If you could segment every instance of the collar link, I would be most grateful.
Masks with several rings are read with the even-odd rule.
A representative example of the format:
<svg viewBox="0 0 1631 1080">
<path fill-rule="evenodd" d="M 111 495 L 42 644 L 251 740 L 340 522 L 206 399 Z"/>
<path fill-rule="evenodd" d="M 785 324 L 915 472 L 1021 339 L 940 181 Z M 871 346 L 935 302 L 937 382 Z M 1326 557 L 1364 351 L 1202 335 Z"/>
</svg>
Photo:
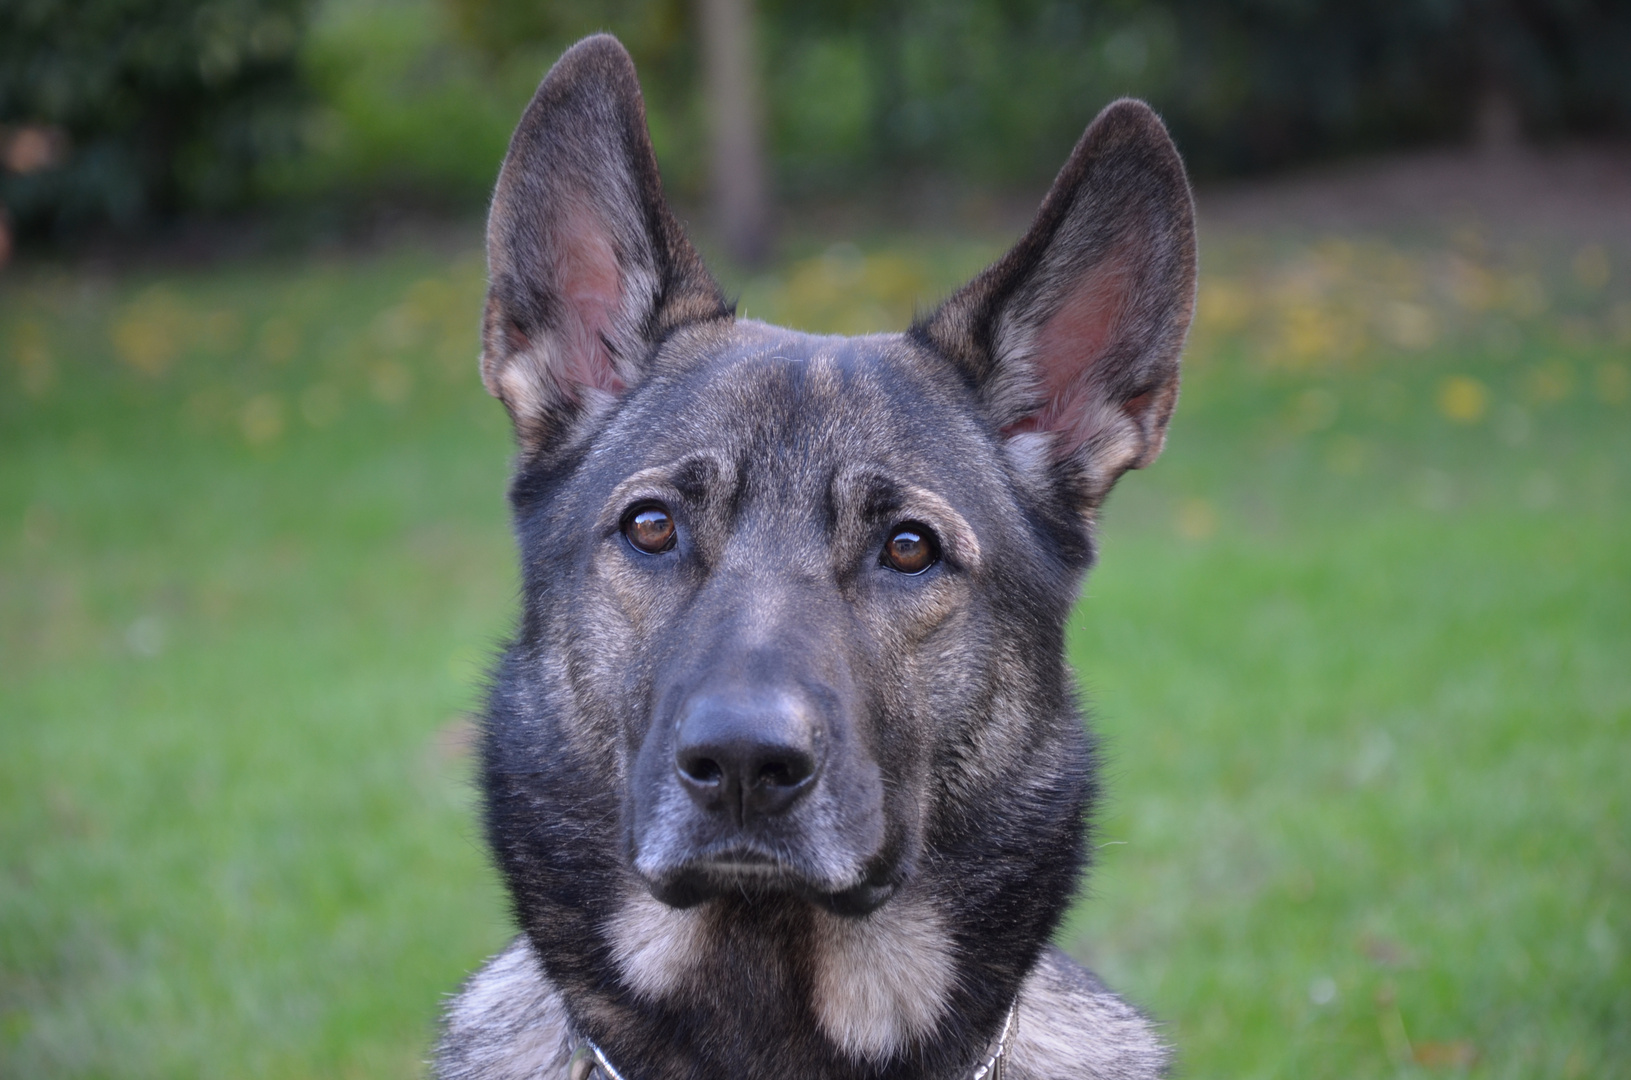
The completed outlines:
<svg viewBox="0 0 1631 1080">
<path fill-rule="evenodd" d="M 1007 1055 L 1013 1035 L 1017 1016 L 1017 997 L 1007 1012 L 991 1053 L 971 1074 L 970 1080 L 1003 1080 Z"/>
<path fill-rule="evenodd" d="M 611 1063 L 602 1050 L 591 1040 L 585 1039 L 569 1060 L 567 1074 L 569 1080 L 590 1080 L 598 1069 L 602 1080 L 626 1080 Z"/>
</svg>

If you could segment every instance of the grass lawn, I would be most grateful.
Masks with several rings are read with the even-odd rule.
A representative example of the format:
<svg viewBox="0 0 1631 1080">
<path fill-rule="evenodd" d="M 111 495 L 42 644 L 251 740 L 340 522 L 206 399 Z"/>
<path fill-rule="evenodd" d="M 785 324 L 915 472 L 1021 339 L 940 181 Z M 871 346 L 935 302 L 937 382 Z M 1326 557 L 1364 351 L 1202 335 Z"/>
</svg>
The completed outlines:
<svg viewBox="0 0 1631 1080">
<path fill-rule="evenodd" d="M 1071 643 L 1109 755 L 1098 869 L 1062 940 L 1165 1022 L 1188 1077 L 1631 1076 L 1631 297 L 1631 252 L 1506 250 L 1471 237 L 1211 237 L 1185 392 L 1165 458 L 1114 495 Z M 472 360 L 482 272 L 477 256 L 405 247 L 380 255 L 107 276 L 32 267 L 0 279 L 0 1076 L 388 1077 L 421 1074 L 440 998 L 509 935 L 504 901 L 476 835 L 463 737 L 484 659 L 513 618 L 515 581 L 502 497 L 509 443 L 501 409 L 481 392 Z M 896 325 L 998 250 L 986 241 L 896 236 L 799 252 L 775 272 L 734 282 L 748 314 L 848 332 Z"/>
</svg>

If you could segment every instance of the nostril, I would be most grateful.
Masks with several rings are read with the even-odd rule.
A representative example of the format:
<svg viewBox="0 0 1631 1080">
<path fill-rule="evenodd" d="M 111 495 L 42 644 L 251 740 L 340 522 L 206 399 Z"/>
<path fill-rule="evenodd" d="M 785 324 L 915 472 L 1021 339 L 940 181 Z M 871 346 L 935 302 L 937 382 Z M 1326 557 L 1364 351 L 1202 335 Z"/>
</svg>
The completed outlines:
<svg viewBox="0 0 1631 1080">
<path fill-rule="evenodd" d="M 706 785 L 716 784 L 722 779 L 723 769 L 719 763 L 712 758 L 698 755 L 682 758 L 678 763 L 681 772 L 685 778 L 697 784 Z"/>
<path fill-rule="evenodd" d="M 789 788 L 797 786 L 807 780 L 813 772 L 813 763 L 808 759 L 801 756 L 794 756 L 784 760 L 777 760 L 764 763 L 757 772 L 757 786 L 770 787 Z"/>
</svg>

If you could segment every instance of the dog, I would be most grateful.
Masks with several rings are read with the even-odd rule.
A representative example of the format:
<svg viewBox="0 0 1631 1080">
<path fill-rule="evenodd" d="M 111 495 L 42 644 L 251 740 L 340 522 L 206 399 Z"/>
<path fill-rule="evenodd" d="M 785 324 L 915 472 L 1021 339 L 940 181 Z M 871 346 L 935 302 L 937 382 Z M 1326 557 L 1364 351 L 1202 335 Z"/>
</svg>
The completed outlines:
<svg viewBox="0 0 1631 1080">
<path fill-rule="evenodd" d="M 479 747 L 486 830 L 522 934 L 467 982 L 446 1009 L 434 1067 L 441 1080 L 763 1078 L 769 1080 L 1146 1078 L 1163 1074 L 1169 1054 L 1151 1022 L 1049 943 L 1085 869 L 1095 758 L 1064 655 L 1066 621 L 1095 550 L 1095 516 L 1118 477 L 1157 458 L 1174 406 L 1197 278 L 1193 207 L 1184 167 L 1159 118 L 1140 101 L 1113 102 L 1086 129 L 1026 233 L 1010 251 L 905 332 L 849 338 L 804 334 L 737 317 L 665 204 L 633 63 L 615 38 L 597 35 L 571 47 L 545 77 L 516 129 L 491 202 L 481 376 L 512 418 L 519 451 L 510 492 L 524 593 L 519 629 L 494 669 Z"/>
</svg>

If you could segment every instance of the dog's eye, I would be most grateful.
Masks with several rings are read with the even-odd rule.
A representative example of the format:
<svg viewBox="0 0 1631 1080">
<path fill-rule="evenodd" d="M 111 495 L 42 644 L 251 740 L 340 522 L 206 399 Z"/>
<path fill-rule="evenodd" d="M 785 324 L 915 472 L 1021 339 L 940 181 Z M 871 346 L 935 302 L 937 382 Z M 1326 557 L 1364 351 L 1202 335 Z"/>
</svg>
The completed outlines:
<svg viewBox="0 0 1631 1080">
<path fill-rule="evenodd" d="M 931 530 L 919 523 L 909 522 L 896 527 L 883 549 L 881 561 L 884 566 L 905 574 L 919 574 L 938 561 L 940 553 L 938 541 Z"/>
<path fill-rule="evenodd" d="M 669 512 L 660 505 L 646 502 L 633 508 L 625 516 L 622 526 L 623 534 L 636 549 L 649 554 L 661 553 L 673 547 L 676 534 L 675 524 Z"/>
</svg>

